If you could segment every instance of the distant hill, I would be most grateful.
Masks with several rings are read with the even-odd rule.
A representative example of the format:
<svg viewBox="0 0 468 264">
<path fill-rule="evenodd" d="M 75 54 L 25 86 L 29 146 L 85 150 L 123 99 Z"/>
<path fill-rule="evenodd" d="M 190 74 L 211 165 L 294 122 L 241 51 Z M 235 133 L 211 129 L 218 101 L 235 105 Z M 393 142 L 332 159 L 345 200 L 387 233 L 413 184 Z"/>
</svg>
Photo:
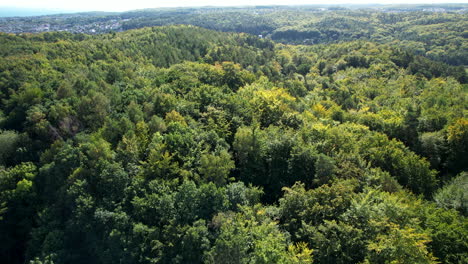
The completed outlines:
<svg viewBox="0 0 468 264">
<path fill-rule="evenodd" d="M 468 4 L 440 4 L 436 5 L 381 5 L 367 6 L 359 5 L 337 6 L 318 6 L 314 5 L 296 6 L 221 7 L 144 9 L 125 12 L 91 12 L 48 15 L 32 17 L 0 17 L 0 32 L 13 33 L 32 33 L 62 31 L 74 33 L 95 34 L 124 31 L 146 27 L 183 24 L 196 26 L 218 31 L 247 33 L 287 44 L 304 44 L 308 45 L 336 43 L 358 40 L 363 40 L 389 44 L 409 51 L 413 54 L 420 55 L 453 65 L 468 65 L 468 50 L 466 45 L 468 21 L 466 12 L 468 8 Z M 27 10 L 23 10 L 23 14 L 27 14 Z M 9 15 L 16 14 L 9 11 Z M 61 10 L 50 10 L 56 12 Z"/>
</svg>

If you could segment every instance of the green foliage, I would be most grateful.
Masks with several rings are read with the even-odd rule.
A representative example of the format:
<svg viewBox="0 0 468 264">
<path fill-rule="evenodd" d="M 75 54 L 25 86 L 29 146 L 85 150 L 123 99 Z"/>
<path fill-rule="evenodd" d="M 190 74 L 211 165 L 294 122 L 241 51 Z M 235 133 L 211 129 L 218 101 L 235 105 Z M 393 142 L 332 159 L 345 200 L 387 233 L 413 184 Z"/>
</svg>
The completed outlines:
<svg viewBox="0 0 468 264">
<path fill-rule="evenodd" d="M 0 145 L 2 146 L 0 152 L 0 164 L 5 165 L 7 164 L 9 159 L 12 159 L 16 149 L 19 139 L 19 135 L 14 131 L 0 131 Z"/>
<path fill-rule="evenodd" d="M 341 263 L 360 262 L 363 258 L 363 248 L 365 244 L 365 237 L 362 230 L 342 222 L 331 221 L 325 220 L 323 224 L 321 224 L 317 227 L 314 226 L 304 225 L 304 230 L 302 231 L 308 238 L 310 245 L 312 245 L 315 253 L 314 256 L 319 263 Z"/>
<path fill-rule="evenodd" d="M 37 174 L 37 167 L 31 163 L 21 163 L 7 170 L 0 169 L 0 203 L 1 207 L 0 214 L 0 230 L 2 237 L 0 256 L 4 261 L 11 263 L 24 258 L 24 252 L 27 247 L 27 243 L 31 230 L 35 224 L 34 217 L 38 207 L 37 194 L 33 182 Z"/>
<path fill-rule="evenodd" d="M 287 237 L 272 220 L 268 215 L 268 208 L 263 208 L 258 205 L 252 208 L 246 207 L 242 208 L 242 214 L 222 214 L 217 216 L 213 219 L 213 223 L 219 231 L 218 237 L 214 243 L 212 250 L 207 255 L 207 263 L 305 263 L 312 263 L 311 255 L 312 251 L 303 246 L 298 249 L 290 248 L 287 252 L 288 244 Z"/>
<path fill-rule="evenodd" d="M 466 218 L 460 217 L 455 211 L 436 208 L 435 204 L 426 204 L 422 214 L 424 221 L 423 226 L 426 230 L 426 232 L 433 241 L 429 243 L 429 247 L 437 258 L 445 263 L 462 263 L 467 261 L 466 250 L 468 248 L 468 244 L 465 239 L 468 234 Z"/>
<path fill-rule="evenodd" d="M 438 206 L 447 209 L 454 209 L 459 211 L 462 215 L 467 216 L 468 212 L 468 199 L 467 195 L 468 191 L 468 172 L 463 172 L 440 189 L 434 194 L 434 200 Z"/>
<path fill-rule="evenodd" d="M 228 179 L 230 171 L 235 167 L 234 163 L 231 158 L 230 154 L 226 150 L 222 150 L 218 155 L 206 154 L 202 155 L 200 161 L 200 165 L 201 165 L 199 170 L 205 180 L 209 182 L 213 182 L 218 185 L 224 185 Z"/>
<path fill-rule="evenodd" d="M 438 263 L 434 257 L 428 252 L 426 245 L 429 241 L 427 236 L 424 234 L 420 234 L 409 228 L 401 229 L 394 225 L 389 224 L 387 234 L 378 235 L 375 242 L 368 244 L 369 254 L 364 263 L 377 263 L 381 262 L 386 263 L 405 263 L 409 262 L 414 263 Z"/>
<path fill-rule="evenodd" d="M 468 120 L 464 118 L 456 120 L 456 122 L 447 128 L 447 139 L 450 149 L 449 160 L 449 164 L 457 171 L 462 170 L 466 170 L 468 165 L 466 165 L 466 161 L 468 145 Z"/>
<path fill-rule="evenodd" d="M 311 263 L 313 258 L 318 263 L 466 263 L 467 242 L 466 213 L 466 91 L 462 74 L 447 65 L 414 56 L 397 48 L 372 42 L 356 41 L 325 45 L 297 46 L 278 44 L 246 34 L 224 33 L 188 26 L 170 26 L 139 29 L 119 33 L 88 36 L 54 33 L 14 35 L 0 34 L 0 202 L 0 259 L 7 263 Z M 338 15 L 311 20 L 296 35 L 293 20 L 290 29 L 275 30 L 277 25 L 262 29 L 277 37 L 296 38 L 321 36 L 328 42 L 360 38 L 350 34 L 349 23 L 366 29 L 382 22 L 415 29 L 406 14 L 362 16 L 360 12 L 342 11 L 346 18 L 341 20 Z M 231 20 L 221 28 L 256 31 L 256 25 L 233 27 Z M 366 32 L 368 40 L 376 34 L 386 39 L 388 28 Z M 419 14 L 417 24 L 432 25 L 426 14 Z M 280 20 L 292 17 L 292 13 L 270 11 Z M 233 17 L 251 18 L 241 12 L 234 12 Z M 207 18 L 221 24 L 223 16 Z M 298 10 L 296 14 L 304 20 L 308 17 Z M 454 14 L 447 14 L 454 21 L 460 18 Z M 418 48 L 417 39 L 408 44 Z"/>
<path fill-rule="evenodd" d="M 311 225 L 316 226 L 321 224 L 325 221 L 335 219 L 345 211 L 349 207 L 354 195 L 354 191 L 356 187 L 356 183 L 351 181 L 344 181 L 331 185 L 323 185 L 318 188 L 306 191 L 303 184 L 296 183 L 292 188 L 284 188 L 285 194 L 279 201 L 279 213 L 281 222 L 294 238 L 299 239 L 304 225 Z"/>
</svg>

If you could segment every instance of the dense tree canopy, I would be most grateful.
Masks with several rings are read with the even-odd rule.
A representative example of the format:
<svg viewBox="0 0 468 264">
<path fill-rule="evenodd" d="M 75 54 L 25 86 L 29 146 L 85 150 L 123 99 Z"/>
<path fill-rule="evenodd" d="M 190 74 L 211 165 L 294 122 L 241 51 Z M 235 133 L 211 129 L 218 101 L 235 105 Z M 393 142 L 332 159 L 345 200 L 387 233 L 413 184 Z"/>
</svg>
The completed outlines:
<svg viewBox="0 0 468 264">
<path fill-rule="evenodd" d="M 225 33 L 189 26 L 165 26 L 90 36 L 60 32 L 36 34 L 0 34 L 0 234 L 0 258 L 7 263 L 437 263 L 466 263 L 468 259 L 466 204 L 468 130 L 466 92 L 468 77 L 464 69 L 431 60 L 390 45 L 361 40 L 327 45 L 297 46 L 279 44 L 247 34 Z M 404 14 L 371 17 L 384 23 L 405 23 Z M 331 16 L 312 22 L 323 27 L 330 23 L 345 30 L 339 18 Z M 357 15 L 355 24 L 368 26 Z M 423 26 L 424 14 L 418 20 Z"/>
</svg>

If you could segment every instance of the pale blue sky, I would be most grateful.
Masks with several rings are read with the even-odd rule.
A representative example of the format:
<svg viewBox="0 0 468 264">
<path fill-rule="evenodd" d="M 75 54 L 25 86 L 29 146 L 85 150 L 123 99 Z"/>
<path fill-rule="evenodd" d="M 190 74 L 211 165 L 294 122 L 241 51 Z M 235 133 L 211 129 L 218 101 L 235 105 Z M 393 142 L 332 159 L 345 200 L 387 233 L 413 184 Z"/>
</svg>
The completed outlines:
<svg viewBox="0 0 468 264">
<path fill-rule="evenodd" d="M 94 11 L 122 11 L 146 8 L 165 7 L 198 6 L 228 6 L 251 5 L 290 5 L 313 4 L 367 4 L 371 3 L 386 4 L 413 4 L 452 3 L 468 3 L 468 0 L 381 0 L 339 0 L 335 1 L 317 0 L 238 0 L 234 1 L 228 0 L 194 0 L 190 1 L 182 0 L 177 1 L 165 0 L 154 1 L 148 0 L 126 0 L 122 1 L 114 0 L 82 0 L 78 1 L 58 0 L 0 0 L 0 6 L 7 6 L 50 9 Z"/>
</svg>

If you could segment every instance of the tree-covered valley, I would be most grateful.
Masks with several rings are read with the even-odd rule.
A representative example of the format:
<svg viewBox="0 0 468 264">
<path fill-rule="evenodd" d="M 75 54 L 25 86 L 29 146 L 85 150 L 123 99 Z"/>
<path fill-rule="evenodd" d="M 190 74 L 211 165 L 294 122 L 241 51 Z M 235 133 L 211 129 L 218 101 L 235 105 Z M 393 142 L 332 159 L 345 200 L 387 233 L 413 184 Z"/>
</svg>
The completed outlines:
<svg viewBox="0 0 468 264">
<path fill-rule="evenodd" d="M 307 45 L 284 44 L 246 33 L 229 33 L 188 25 L 151 27 L 94 35 L 53 32 L 30 34 L 0 34 L 0 263 L 401 263 L 468 263 L 468 165 L 467 72 L 462 65 L 466 63 L 466 15 L 452 15 L 461 29 L 454 29 L 452 22 L 441 22 L 439 30 L 463 36 L 452 39 L 434 32 L 436 39 L 447 39 L 458 45 L 437 57 L 417 52 L 403 45 L 357 36 Z M 277 41 L 304 26 L 291 25 L 291 29 L 276 30 Z"/>
</svg>

